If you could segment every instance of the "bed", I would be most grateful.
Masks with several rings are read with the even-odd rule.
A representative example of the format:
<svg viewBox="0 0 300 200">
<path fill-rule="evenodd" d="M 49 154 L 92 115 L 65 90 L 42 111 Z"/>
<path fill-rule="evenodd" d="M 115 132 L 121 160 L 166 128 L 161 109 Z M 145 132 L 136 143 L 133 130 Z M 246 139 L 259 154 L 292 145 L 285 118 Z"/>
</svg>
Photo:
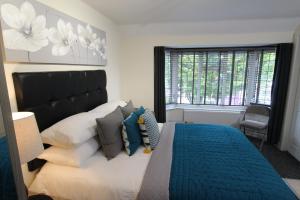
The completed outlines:
<svg viewBox="0 0 300 200">
<path fill-rule="evenodd" d="M 80 168 L 56 165 L 51 163 L 46 163 L 38 174 L 34 181 L 30 186 L 29 190 L 32 194 L 43 193 L 50 195 L 55 199 L 68 199 L 77 200 L 88 199 L 95 200 L 99 199 L 104 200 L 117 200 L 121 199 L 126 200 L 136 199 L 141 186 L 143 178 L 151 156 L 151 154 L 146 154 L 142 151 L 145 149 L 141 146 L 134 155 L 130 157 L 124 151 L 116 157 L 110 161 L 107 160 L 102 151 L 98 152 L 93 156 Z M 162 124 L 160 124 L 160 130 L 162 130 Z"/>
<path fill-rule="evenodd" d="M 263 199 L 267 200 L 278 199 L 297 199 L 295 195 L 289 188 L 278 174 L 260 153 L 246 138 L 239 130 L 228 126 L 220 125 L 198 124 L 166 124 L 158 148 L 154 151 L 147 168 L 139 194 L 137 199 L 153 199 L 151 200 L 168 199 L 176 200 L 183 199 L 202 199 L 221 200 L 228 199 L 232 200 L 255 199 Z M 165 166 L 164 168 L 161 163 Z"/>
<path fill-rule="evenodd" d="M 132 156 L 128 156 L 123 152 L 110 161 L 106 160 L 100 150 L 93 156 L 80 168 L 74 168 L 46 163 L 41 169 L 33 183 L 28 189 L 33 193 L 45 193 L 57 199 L 139 199 L 163 200 L 172 199 L 205 199 L 209 200 L 228 199 L 274 199 L 291 200 L 297 198 L 273 168 L 239 130 L 226 126 L 190 124 L 180 124 L 168 123 L 163 126 L 157 148 L 150 154 L 145 154 L 142 147 Z M 84 112 L 107 102 L 106 81 L 106 73 L 102 70 L 94 71 L 64 72 L 22 73 L 13 74 L 19 111 L 28 110 L 35 113 L 40 131 L 64 118 L 80 112 Z"/>
<path fill-rule="evenodd" d="M 88 161 L 82 168 L 63 166 L 47 163 L 43 167 L 32 184 L 29 189 L 31 193 L 45 193 L 52 196 L 55 199 L 69 199 L 76 200 L 89 199 L 93 200 L 100 199 L 102 200 L 135 199 L 139 191 L 146 168 L 151 156 L 151 155 L 143 153 L 143 149 L 141 148 L 130 158 L 124 151 L 115 158 L 108 162 L 102 152 L 98 152 L 91 158 Z M 139 166 L 137 167 L 131 167 L 133 166 Z"/>
</svg>

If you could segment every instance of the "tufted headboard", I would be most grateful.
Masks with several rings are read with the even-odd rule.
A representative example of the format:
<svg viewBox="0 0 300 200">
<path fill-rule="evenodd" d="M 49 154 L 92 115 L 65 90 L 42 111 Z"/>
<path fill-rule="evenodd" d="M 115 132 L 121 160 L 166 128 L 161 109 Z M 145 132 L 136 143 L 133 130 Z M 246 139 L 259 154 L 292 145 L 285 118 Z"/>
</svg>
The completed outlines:
<svg viewBox="0 0 300 200">
<path fill-rule="evenodd" d="M 69 116 L 82 112 L 88 111 L 99 105 L 107 102 L 106 79 L 106 74 L 104 70 L 97 70 L 93 71 L 75 71 L 53 72 L 35 72 L 13 73 L 13 78 L 15 89 L 18 111 L 29 111 L 35 113 L 36 120 L 40 131 L 42 131 L 57 122 Z"/>
<path fill-rule="evenodd" d="M 15 89 L 18 111 L 29 111 L 35 113 L 35 115 L 40 132 L 44 130 L 59 121 L 69 116 L 82 112 L 88 111 L 102 104 L 106 103 L 108 98 L 106 88 L 106 74 L 104 70 L 97 70 L 93 71 L 75 71 L 53 72 L 35 72 L 13 73 L 13 78 Z M 27 164 L 30 172 L 43 166 L 46 161 L 39 159 L 35 159 Z M 45 145 L 47 148 L 49 145 Z"/>
</svg>

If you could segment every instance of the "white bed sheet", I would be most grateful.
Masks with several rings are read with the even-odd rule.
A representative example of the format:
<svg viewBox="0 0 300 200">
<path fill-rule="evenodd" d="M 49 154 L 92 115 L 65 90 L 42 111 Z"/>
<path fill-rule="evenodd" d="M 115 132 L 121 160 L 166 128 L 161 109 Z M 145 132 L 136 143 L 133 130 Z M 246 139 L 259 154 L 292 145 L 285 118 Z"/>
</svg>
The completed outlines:
<svg viewBox="0 0 300 200">
<path fill-rule="evenodd" d="M 108 162 L 102 152 L 98 152 L 93 156 L 80 168 L 57 165 L 50 163 L 46 163 L 39 173 L 30 187 L 29 192 L 34 194 L 39 193 L 43 193 L 49 195 L 55 199 L 87 200 L 131 200 L 135 199 L 140 189 L 141 185 L 151 154 L 147 154 L 143 153 L 144 148 L 140 147 L 135 154 L 129 157 L 124 151 L 116 157 Z"/>
<path fill-rule="evenodd" d="M 38 174 L 29 188 L 29 192 L 33 194 L 43 193 L 49 195 L 55 199 L 59 200 L 63 199 L 78 200 L 135 200 L 140 189 L 144 175 L 150 159 L 151 155 L 143 153 L 144 147 L 141 146 L 133 156 L 128 156 L 125 151 L 121 152 L 118 156 L 109 161 L 107 160 L 102 151 L 99 151 L 94 155 L 80 168 L 58 165 L 47 162 Z M 158 123 L 160 134 L 163 127 L 163 123 Z"/>
</svg>

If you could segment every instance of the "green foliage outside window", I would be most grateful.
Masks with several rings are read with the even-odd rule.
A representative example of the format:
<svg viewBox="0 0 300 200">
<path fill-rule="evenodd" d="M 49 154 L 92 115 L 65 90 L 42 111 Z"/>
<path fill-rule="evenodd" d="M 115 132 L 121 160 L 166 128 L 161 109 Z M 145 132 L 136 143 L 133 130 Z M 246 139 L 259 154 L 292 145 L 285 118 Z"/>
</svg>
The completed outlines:
<svg viewBox="0 0 300 200">
<path fill-rule="evenodd" d="M 271 104 L 271 91 L 275 65 L 275 48 L 269 49 L 248 50 L 210 51 L 186 51 L 166 52 L 165 73 L 166 104 L 195 104 L 218 105 L 244 105 L 250 103 Z"/>
</svg>

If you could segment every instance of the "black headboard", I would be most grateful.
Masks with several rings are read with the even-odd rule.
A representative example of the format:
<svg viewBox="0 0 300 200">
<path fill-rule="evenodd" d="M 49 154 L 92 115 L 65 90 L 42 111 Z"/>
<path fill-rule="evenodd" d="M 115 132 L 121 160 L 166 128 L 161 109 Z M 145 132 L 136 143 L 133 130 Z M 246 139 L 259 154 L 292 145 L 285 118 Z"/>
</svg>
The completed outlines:
<svg viewBox="0 0 300 200">
<path fill-rule="evenodd" d="M 57 122 L 69 116 L 90 110 L 97 106 L 107 102 L 108 98 L 106 88 L 106 74 L 104 70 L 96 70 L 94 71 L 75 71 L 53 72 L 35 72 L 13 73 L 13 79 L 15 88 L 18 110 L 21 111 L 29 111 L 35 113 L 36 120 L 40 131 L 42 131 Z"/>
</svg>

